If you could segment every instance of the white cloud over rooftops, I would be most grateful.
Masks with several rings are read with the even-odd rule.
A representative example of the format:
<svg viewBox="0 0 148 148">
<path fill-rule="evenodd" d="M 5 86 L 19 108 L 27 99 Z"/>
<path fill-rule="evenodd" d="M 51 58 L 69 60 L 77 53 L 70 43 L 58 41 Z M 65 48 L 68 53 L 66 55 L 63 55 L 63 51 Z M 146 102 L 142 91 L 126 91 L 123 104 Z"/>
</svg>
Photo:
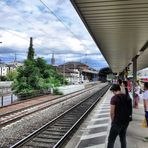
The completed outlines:
<svg viewBox="0 0 148 148">
<path fill-rule="evenodd" d="M 47 58 L 47 56 L 54 52 L 58 56 L 63 53 L 67 55 L 71 55 L 71 59 L 76 59 L 75 54 L 95 54 L 87 58 L 91 58 L 89 59 L 104 61 L 104 59 L 100 53 L 99 49 L 96 46 L 83 24 L 74 9 L 69 0 L 41 0 L 49 7 L 47 8 L 42 4 L 40 0 L 33 0 L 29 1 L 25 0 L 6 0 L 4 1 L 0 1 L 0 17 L 2 21 L 0 23 L 0 39 L 3 43 L 0 46 L 0 57 L 9 52 L 12 53 L 22 54 L 23 52 L 25 56 L 29 46 L 29 38 L 32 37 L 34 38 L 34 47 L 37 55 Z M 61 22 L 51 13 L 54 13 L 58 18 L 62 20 Z"/>
</svg>

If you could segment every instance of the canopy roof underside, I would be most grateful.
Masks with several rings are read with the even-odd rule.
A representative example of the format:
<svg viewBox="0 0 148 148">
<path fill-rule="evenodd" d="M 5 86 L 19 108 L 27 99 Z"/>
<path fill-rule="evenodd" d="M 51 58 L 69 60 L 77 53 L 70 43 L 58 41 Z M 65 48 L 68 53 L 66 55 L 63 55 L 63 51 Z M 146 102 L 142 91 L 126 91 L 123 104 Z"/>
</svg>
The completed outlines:
<svg viewBox="0 0 148 148">
<path fill-rule="evenodd" d="M 92 37 L 102 53 L 108 63 L 113 71 L 114 72 L 122 72 L 132 60 L 136 55 L 138 55 L 140 50 L 145 50 L 138 58 L 138 70 L 148 67 L 148 52 L 147 48 L 148 42 L 147 44 L 148 36 L 148 0 L 71 0 L 71 1 L 81 18 Z"/>
</svg>

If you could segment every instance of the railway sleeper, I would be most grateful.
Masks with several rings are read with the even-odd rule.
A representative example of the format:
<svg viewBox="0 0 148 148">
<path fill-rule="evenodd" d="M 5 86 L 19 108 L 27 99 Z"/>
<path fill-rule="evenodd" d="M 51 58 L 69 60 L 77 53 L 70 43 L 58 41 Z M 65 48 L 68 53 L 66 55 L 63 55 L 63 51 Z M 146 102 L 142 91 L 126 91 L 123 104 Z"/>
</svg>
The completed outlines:
<svg viewBox="0 0 148 148">
<path fill-rule="evenodd" d="M 58 123 L 54 125 L 56 126 L 60 126 L 63 127 L 61 126 L 68 128 L 69 128 L 74 124 L 72 123 Z"/>
<path fill-rule="evenodd" d="M 44 143 L 31 141 L 32 142 L 28 143 L 22 147 L 24 148 L 24 146 L 28 148 L 28 147 L 31 148 L 29 147 L 34 148 L 52 148 L 55 143 L 55 142 L 48 143 Z"/>
<path fill-rule="evenodd" d="M 47 139 L 43 138 L 39 138 L 35 137 L 37 138 L 32 139 L 31 143 L 33 140 L 33 142 L 40 143 L 47 143 L 47 144 L 51 143 L 55 143 L 60 139 L 56 139 L 52 138 L 54 139 L 50 138 L 45 138 Z"/>
<path fill-rule="evenodd" d="M 41 134 L 48 135 L 56 135 L 63 136 L 64 134 L 59 132 L 59 131 L 54 132 L 56 131 L 52 132 L 54 131 L 45 131 Z"/>
<path fill-rule="evenodd" d="M 55 125 L 53 126 L 49 128 L 48 127 L 48 132 L 49 130 L 56 131 L 64 131 L 70 129 L 66 127 L 57 126 Z"/>
<path fill-rule="evenodd" d="M 71 121 L 73 120 L 68 120 L 70 121 L 61 121 L 57 123 L 62 125 L 67 124 L 65 125 L 69 124 L 73 124 L 70 122 L 74 122 L 76 120 Z"/>
<path fill-rule="evenodd" d="M 58 140 L 62 137 L 59 135 L 42 135 L 44 134 L 37 136 L 37 138 L 43 138 L 50 139 L 54 139 Z"/>
</svg>

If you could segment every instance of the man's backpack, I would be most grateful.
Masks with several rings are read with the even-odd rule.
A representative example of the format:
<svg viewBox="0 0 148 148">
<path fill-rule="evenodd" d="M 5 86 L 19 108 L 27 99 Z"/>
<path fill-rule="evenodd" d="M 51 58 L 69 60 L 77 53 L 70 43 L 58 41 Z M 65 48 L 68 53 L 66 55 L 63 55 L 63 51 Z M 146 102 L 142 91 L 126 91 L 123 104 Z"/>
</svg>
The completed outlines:
<svg viewBox="0 0 148 148">
<path fill-rule="evenodd" d="M 130 97 L 126 95 L 118 95 L 118 98 L 117 103 L 115 107 L 115 122 L 120 124 L 124 124 L 130 122 L 128 121 L 132 121 L 132 101 Z"/>
</svg>

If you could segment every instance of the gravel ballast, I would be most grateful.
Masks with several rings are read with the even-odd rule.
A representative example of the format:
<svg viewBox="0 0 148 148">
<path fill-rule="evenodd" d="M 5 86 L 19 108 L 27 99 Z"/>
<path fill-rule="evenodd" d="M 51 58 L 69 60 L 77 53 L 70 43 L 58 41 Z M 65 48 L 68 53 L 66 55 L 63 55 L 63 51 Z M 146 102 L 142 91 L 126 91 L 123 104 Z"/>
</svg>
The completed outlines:
<svg viewBox="0 0 148 148">
<path fill-rule="evenodd" d="M 78 96 L 72 97 L 71 99 L 65 100 L 66 101 L 54 105 L 41 111 L 35 113 L 22 118 L 22 119 L 11 124 L 1 128 L 0 131 L 0 147 L 9 147 L 29 134 L 35 130 L 39 128 L 48 122 L 52 121 L 51 120 L 67 110 L 71 107 L 83 100 L 106 85 L 107 84 L 99 84 L 92 90 L 90 90 Z"/>
</svg>

